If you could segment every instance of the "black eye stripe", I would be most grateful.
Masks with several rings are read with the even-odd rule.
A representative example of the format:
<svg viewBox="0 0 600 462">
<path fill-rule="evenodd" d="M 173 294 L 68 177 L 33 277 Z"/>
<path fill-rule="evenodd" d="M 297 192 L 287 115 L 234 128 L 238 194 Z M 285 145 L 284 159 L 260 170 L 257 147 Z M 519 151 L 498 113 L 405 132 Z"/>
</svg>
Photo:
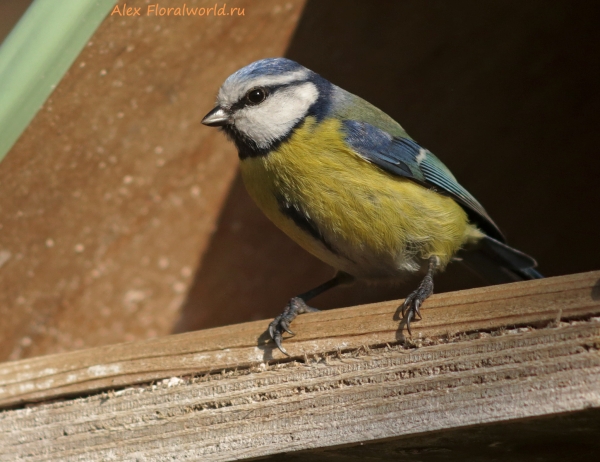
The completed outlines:
<svg viewBox="0 0 600 462">
<path fill-rule="evenodd" d="M 299 80 L 297 81 L 293 81 L 285 84 L 266 86 L 258 87 L 254 87 L 244 93 L 238 101 L 231 106 L 231 111 L 235 111 L 243 108 L 249 106 L 253 106 L 247 100 L 246 98 L 249 92 L 259 88 L 265 90 L 267 98 L 272 95 L 279 90 L 300 84 L 305 82 L 308 80 Z"/>
</svg>

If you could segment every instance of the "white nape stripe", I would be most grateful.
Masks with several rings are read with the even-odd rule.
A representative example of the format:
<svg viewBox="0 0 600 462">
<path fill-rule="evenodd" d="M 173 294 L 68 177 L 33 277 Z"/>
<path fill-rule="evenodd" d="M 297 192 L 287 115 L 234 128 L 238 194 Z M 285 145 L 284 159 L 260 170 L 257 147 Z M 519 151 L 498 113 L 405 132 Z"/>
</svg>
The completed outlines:
<svg viewBox="0 0 600 462">
<path fill-rule="evenodd" d="M 301 84 L 282 89 L 271 95 L 261 104 L 254 106 L 248 106 L 237 111 L 233 116 L 236 128 L 255 142 L 260 149 L 267 149 L 273 142 L 286 136 L 297 122 L 304 118 L 311 105 L 315 103 L 318 97 L 318 90 L 312 82 L 306 82 Z"/>
<path fill-rule="evenodd" d="M 225 106 L 229 106 L 235 103 L 251 89 L 257 87 L 262 87 L 284 85 L 297 81 L 305 80 L 309 75 L 310 71 L 307 69 L 301 69 L 299 70 L 277 75 L 264 75 L 249 79 L 244 76 L 239 76 L 234 74 L 226 80 L 219 91 L 217 99 L 217 104 Z"/>
<path fill-rule="evenodd" d="M 262 76 L 252 80 L 252 86 L 268 86 L 283 85 L 288 84 L 295 81 L 300 81 L 306 79 L 310 72 L 306 69 L 302 69 L 295 71 L 286 73 L 279 75 L 270 75 Z"/>
</svg>

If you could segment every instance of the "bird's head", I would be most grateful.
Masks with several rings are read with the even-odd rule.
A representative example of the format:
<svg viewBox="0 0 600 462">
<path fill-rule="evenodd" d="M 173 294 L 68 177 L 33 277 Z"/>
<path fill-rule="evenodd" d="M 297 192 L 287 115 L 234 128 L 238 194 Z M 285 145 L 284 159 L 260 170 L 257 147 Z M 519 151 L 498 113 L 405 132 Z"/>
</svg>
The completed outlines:
<svg viewBox="0 0 600 462">
<path fill-rule="evenodd" d="M 271 58 L 257 61 L 239 70 L 227 78 L 219 90 L 216 107 L 207 114 L 202 121 L 204 125 L 221 127 L 235 143 L 242 158 L 265 154 L 287 138 L 293 131 L 310 114 L 321 120 L 329 110 L 332 97 L 333 85 L 317 74 L 295 62 L 284 58 Z"/>
</svg>

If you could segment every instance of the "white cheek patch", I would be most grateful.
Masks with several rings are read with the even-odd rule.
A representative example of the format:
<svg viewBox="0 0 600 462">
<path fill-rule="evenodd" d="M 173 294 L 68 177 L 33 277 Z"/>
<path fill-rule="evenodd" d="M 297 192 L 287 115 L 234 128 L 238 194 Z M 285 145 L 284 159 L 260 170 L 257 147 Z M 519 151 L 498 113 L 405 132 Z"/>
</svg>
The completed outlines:
<svg viewBox="0 0 600 462">
<path fill-rule="evenodd" d="M 302 84 L 282 89 L 271 95 L 262 103 L 256 106 L 248 106 L 236 112 L 234 116 L 234 123 L 237 129 L 255 142 L 259 148 L 264 149 L 269 147 L 272 142 L 287 135 L 294 125 L 305 116 L 311 105 L 315 103 L 318 97 L 318 91 L 315 85 L 309 81 Z"/>
</svg>

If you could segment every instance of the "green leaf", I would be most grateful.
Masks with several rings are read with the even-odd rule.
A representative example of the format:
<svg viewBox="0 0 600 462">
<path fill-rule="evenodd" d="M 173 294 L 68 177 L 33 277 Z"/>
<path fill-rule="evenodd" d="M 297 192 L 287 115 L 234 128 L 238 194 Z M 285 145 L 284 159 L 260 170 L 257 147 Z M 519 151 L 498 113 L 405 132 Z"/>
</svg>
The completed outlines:
<svg viewBox="0 0 600 462">
<path fill-rule="evenodd" d="M 6 39 L 0 48 L 0 159 L 1 161 L 33 118 L 116 2 L 116 0 L 35 0 Z"/>
</svg>

